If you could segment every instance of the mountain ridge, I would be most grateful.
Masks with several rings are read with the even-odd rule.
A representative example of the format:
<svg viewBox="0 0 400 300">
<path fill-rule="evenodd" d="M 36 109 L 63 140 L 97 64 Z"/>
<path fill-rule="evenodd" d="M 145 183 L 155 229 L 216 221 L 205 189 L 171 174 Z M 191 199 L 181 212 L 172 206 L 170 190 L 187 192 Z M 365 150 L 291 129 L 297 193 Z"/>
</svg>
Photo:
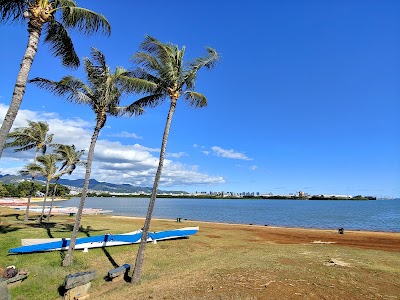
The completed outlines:
<svg viewBox="0 0 400 300">
<path fill-rule="evenodd" d="M 148 187 L 136 186 L 126 183 L 122 184 L 116 184 L 105 182 L 98 181 L 95 179 L 90 179 L 89 184 L 89 190 L 94 191 L 100 191 L 114 193 L 138 193 L 142 192 L 148 194 L 152 192 L 152 188 Z M 66 186 L 75 190 L 82 190 L 84 182 L 84 179 L 65 179 L 61 178 L 59 181 L 59 184 Z M 31 178 L 18 175 L 8 175 L 10 174 L 2 175 L 0 173 L 0 182 L 7 184 L 14 184 L 24 180 L 28 180 Z M 158 193 L 188 193 L 184 191 L 168 191 L 158 190 Z M 41 182 L 45 181 L 43 177 L 39 177 L 34 180 Z"/>
</svg>

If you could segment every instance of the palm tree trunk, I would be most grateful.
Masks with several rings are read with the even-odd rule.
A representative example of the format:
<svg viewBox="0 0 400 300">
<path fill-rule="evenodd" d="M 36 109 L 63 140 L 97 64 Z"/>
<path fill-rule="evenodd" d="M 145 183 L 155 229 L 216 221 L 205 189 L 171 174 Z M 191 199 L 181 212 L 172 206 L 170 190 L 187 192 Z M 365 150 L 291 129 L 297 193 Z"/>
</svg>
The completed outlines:
<svg viewBox="0 0 400 300">
<path fill-rule="evenodd" d="M 41 214 L 39 219 L 38 222 L 41 223 L 44 216 L 44 212 L 47 199 L 49 188 L 50 180 L 47 180 L 46 185 L 46 190 L 45 194 L 44 201 Z"/>
<path fill-rule="evenodd" d="M 69 266 L 73 261 L 73 253 L 76 243 L 77 234 L 79 229 L 82 216 L 83 209 L 87 194 L 88 190 L 92 164 L 94 155 L 95 146 L 101 129 L 104 126 L 106 119 L 105 113 L 104 115 L 97 118 L 96 126 L 91 139 L 91 142 L 88 154 L 88 158 L 86 167 L 86 171 L 84 184 L 75 222 L 71 237 L 69 246 L 68 251 L 65 257 L 62 262 L 62 266 Z"/>
<path fill-rule="evenodd" d="M 54 201 L 57 188 L 58 180 L 56 180 L 53 191 L 52 198 L 50 206 L 49 212 L 46 219 L 46 222 L 49 222 L 51 214 Z"/>
<path fill-rule="evenodd" d="M 33 195 L 34 191 L 34 176 L 32 176 L 31 181 L 31 188 L 28 196 L 28 200 L 26 208 L 25 217 L 24 221 L 27 222 L 29 219 L 29 211 L 31 199 Z M 34 157 L 34 161 L 32 162 L 36 163 L 37 157 L 38 149 L 37 147 L 35 153 Z"/>
<path fill-rule="evenodd" d="M 26 88 L 27 80 L 29 73 L 32 64 L 37 51 L 38 44 L 41 34 L 42 27 L 42 23 L 35 22 L 30 21 L 28 25 L 29 38 L 28 39 L 28 44 L 24 55 L 22 61 L 15 85 L 11 102 L 0 130 L 0 158 L 1 158 L 5 142 L 13 124 L 19 110 Z"/>
<path fill-rule="evenodd" d="M 24 221 L 26 221 L 26 223 L 29 219 L 29 211 L 31 199 L 34 192 L 34 177 L 32 177 L 31 180 L 31 186 L 30 191 L 28 196 L 28 200 L 26 208 Z"/>
<path fill-rule="evenodd" d="M 175 111 L 176 107 L 176 99 L 171 99 L 171 102 L 169 111 L 163 136 L 162 143 L 159 160 L 159 163 L 155 178 L 146 218 L 142 232 L 142 235 L 140 244 L 136 259 L 135 266 L 132 272 L 131 283 L 139 283 L 140 281 L 142 269 L 144 258 L 144 254 L 147 242 L 149 229 L 156 198 L 159 183 L 161 176 L 168 138 L 169 133 L 173 115 Z"/>
</svg>

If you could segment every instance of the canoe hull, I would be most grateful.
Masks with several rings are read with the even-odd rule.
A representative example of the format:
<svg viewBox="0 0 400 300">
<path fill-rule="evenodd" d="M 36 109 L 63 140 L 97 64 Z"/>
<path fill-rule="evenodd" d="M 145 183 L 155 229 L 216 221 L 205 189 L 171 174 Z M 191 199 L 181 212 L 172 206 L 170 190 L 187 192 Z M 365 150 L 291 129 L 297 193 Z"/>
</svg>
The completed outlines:
<svg viewBox="0 0 400 300">
<path fill-rule="evenodd" d="M 140 243 L 142 235 L 141 230 L 129 233 L 121 234 L 108 234 L 90 237 L 77 238 L 76 241 L 75 249 L 86 249 L 104 247 L 116 246 Z M 36 243 L 34 239 L 30 239 L 22 242 L 27 245 L 16 248 L 12 248 L 7 252 L 12 253 L 28 253 L 49 251 L 62 250 L 68 250 L 70 242 L 70 239 L 53 239 L 53 241 L 49 241 Z M 200 227 L 187 227 L 185 228 L 156 232 L 149 232 L 147 242 L 157 241 L 187 237 L 191 235 L 196 234 Z"/>
</svg>

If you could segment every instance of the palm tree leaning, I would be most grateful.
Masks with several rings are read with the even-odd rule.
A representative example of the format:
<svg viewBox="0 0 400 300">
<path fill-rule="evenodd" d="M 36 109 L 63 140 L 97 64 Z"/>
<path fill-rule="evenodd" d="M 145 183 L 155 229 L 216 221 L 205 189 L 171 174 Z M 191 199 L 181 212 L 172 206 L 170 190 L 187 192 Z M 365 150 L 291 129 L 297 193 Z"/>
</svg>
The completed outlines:
<svg viewBox="0 0 400 300">
<path fill-rule="evenodd" d="M 3 147 L 16 147 L 15 152 L 26 151 L 34 148 L 35 150 L 34 158 L 33 163 L 37 163 L 36 162 L 37 155 L 40 150 L 44 155 L 48 144 L 52 142 L 53 134 L 48 135 L 49 125 L 45 122 L 37 121 L 39 122 L 29 121 L 28 119 L 28 126 L 15 129 L 14 131 L 8 134 L 7 138 L 9 141 Z M 28 201 L 25 213 L 25 221 L 28 221 L 31 198 L 33 196 L 34 182 L 34 173 L 31 174 L 31 188 L 30 192 L 28 196 Z"/>
<path fill-rule="evenodd" d="M 45 31 L 45 38 L 44 42 L 49 43 L 54 56 L 61 57 L 63 66 L 74 67 L 78 67 L 80 63 L 67 29 L 75 29 L 86 34 L 91 34 L 101 29 L 105 33 L 110 34 L 110 26 L 107 20 L 103 16 L 85 8 L 77 7 L 75 1 L 71 0 L 0 0 L 0 23 L 5 23 L 9 21 L 20 22 L 24 22 L 28 19 L 28 43 L 20 67 L 13 93 L 11 102 L 0 130 L 0 158 L 1 158 L 4 144 L 19 110 L 25 92 L 28 75 L 35 56 L 37 51 L 39 41 L 43 30 Z"/>
<path fill-rule="evenodd" d="M 21 174 L 29 174 L 36 173 L 41 175 L 46 178 L 46 189 L 41 214 L 38 220 L 39 223 L 41 223 L 44 215 L 45 208 L 50 185 L 50 181 L 54 179 L 56 175 L 57 169 L 56 163 L 58 158 L 53 154 L 46 154 L 37 157 L 37 163 L 32 163 L 27 165 L 24 170 L 21 171 Z"/>
<path fill-rule="evenodd" d="M 71 175 L 77 166 L 84 166 L 85 162 L 81 161 L 81 157 L 84 153 L 84 150 L 76 150 L 75 145 L 54 144 L 53 147 L 55 147 L 53 153 L 57 156 L 57 160 L 63 162 L 59 169 L 59 173 L 54 176 L 55 183 L 54 185 L 50 207 L 49 212 L 47 216 L 46 222 L 49 222 L 51 214 L 56 193 L 57 189 L 58 182 L 61 177 L 66 174 Z"/>
<path fill-rule="evenodd" d="M 137 283 L 140 281 L 145 249 L 152 215 L 162 170 L 168 137 L 173 115 L 175 111 L 178 99 L 182 96 L 190 106 L 199 107 L 205 107 L 207 103 L 206 97 L 202 94 L 194 91 L 195 81 L 197 77 L 197 72 L 203 67 L 210 69 L 214 67 L 219 58 L 217 52 L 211 48 L 207 48 L 207 54 L 194 60 L 186 65 L 183 60 L 185 51 L 185 47 L 180 48 L 169 43 L 164 44 L 152 37 L 147 36 L 140 47 L 140 51 L 133 56 L 134 61 L 139 67 L 133 72 L 133 76 L 154 83 L 157 87 L 148 95 L 134 102 L 133 105 L 146 106 L 153 107 L 163 102 L 166 98 L 170 98 L 170 106 L 164 131 L 161 148 L 158 167 L 155 178 L 146 218 L 142 233 L 141 241 L 136 259 L 135 266 L 132 272 L 131 282 Z"/>
<path fill-rule="evenodd" d="M 113 74 L 110 69 L 106 64 L 105 56 L 98 49 L 92 48 L 91 54 L 93 61 L 88 58 L 84 58 L 84 67 L 88 83 L 87 85 L 79 79 L 69 76 L 64 77 L 59 81 L 53 81 L 42 78 L 36 78 L 30 81 L 41 87 L 50 91 L 57 96 L 65 96 L 67 100 L 79 104 L 85 104 L 90 106 L 96 115 L 96 122 L 89 149 L 86 167 L 85 179 L 80 202 L 69 246 L 68 252 L 63 261 L 63 266 L 67 266 L 71 264 L 73 260 L 73 254 L 85 200 L 88 189 L 95 145 L 101 129 L 104 127 L 108 115 L 117 116 L 124 114 L 127 115 L 138 115 L 143 112 L 142 108 L 133 104 L 129 105 L 129 110 L 119 106 L 121 98 L 125 95 L 132 92 L 144 93 L 149 91 L 156 85 L 145 80 L 130 77 L 128 71 L 121 67 L 117 67 Z"/>
</svg>

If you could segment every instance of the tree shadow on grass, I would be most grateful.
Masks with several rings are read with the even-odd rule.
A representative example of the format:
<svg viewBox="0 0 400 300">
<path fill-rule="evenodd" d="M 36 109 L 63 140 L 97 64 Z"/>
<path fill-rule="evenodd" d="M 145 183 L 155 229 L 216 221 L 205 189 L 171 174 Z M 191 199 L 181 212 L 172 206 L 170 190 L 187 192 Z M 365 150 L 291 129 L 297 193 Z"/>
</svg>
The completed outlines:
<svg viewBox="0 0 400 300">
<path fill-rule="evenodd" d="M 21 229 L 21 227 L 14 227 L 10 225 L 12 224 L 9 224 L 5 225 L 0 225 L 0 233 L 4 234 L 17 231 Z"/>
<path fill-rule="evenodd" d="M 46 229 L 47 234 L 49 237 L 50 238 L 54 238 L 53 233 L 52 235 L 51 229 L 55 228 L 57 225 L 57 223 L 51 222 L 47 223 L 44 222 L 40 223 L 34 223 L 28 224 L 26 225 L 35 228 L 41 228 Z"/>
<path fill-rule="evenodd" d="M 105 247 L 101 247 L 102 250 L 105 255 L 114 268 L 120 267 L 119 266 L 112 257 Z M 86 237 L 91 237 L 90 232 L 90 231 L 94 231 L 94 230 L 88 227 L 87 229 L 83 229 L 81 226 L 80 231 L 85 233 L 88 236 Z"/>
<path fill-rule="evenodd" d="M 17 221 L 18 219 L 19 221 L 19 217 L 22 215 L 18 213 L 10 213 L 12 214 L 8 214 L 0 215 L 0 218 L 5 217 L 5 218 L 10 217 L 15 217 Z"/>
</svg>

